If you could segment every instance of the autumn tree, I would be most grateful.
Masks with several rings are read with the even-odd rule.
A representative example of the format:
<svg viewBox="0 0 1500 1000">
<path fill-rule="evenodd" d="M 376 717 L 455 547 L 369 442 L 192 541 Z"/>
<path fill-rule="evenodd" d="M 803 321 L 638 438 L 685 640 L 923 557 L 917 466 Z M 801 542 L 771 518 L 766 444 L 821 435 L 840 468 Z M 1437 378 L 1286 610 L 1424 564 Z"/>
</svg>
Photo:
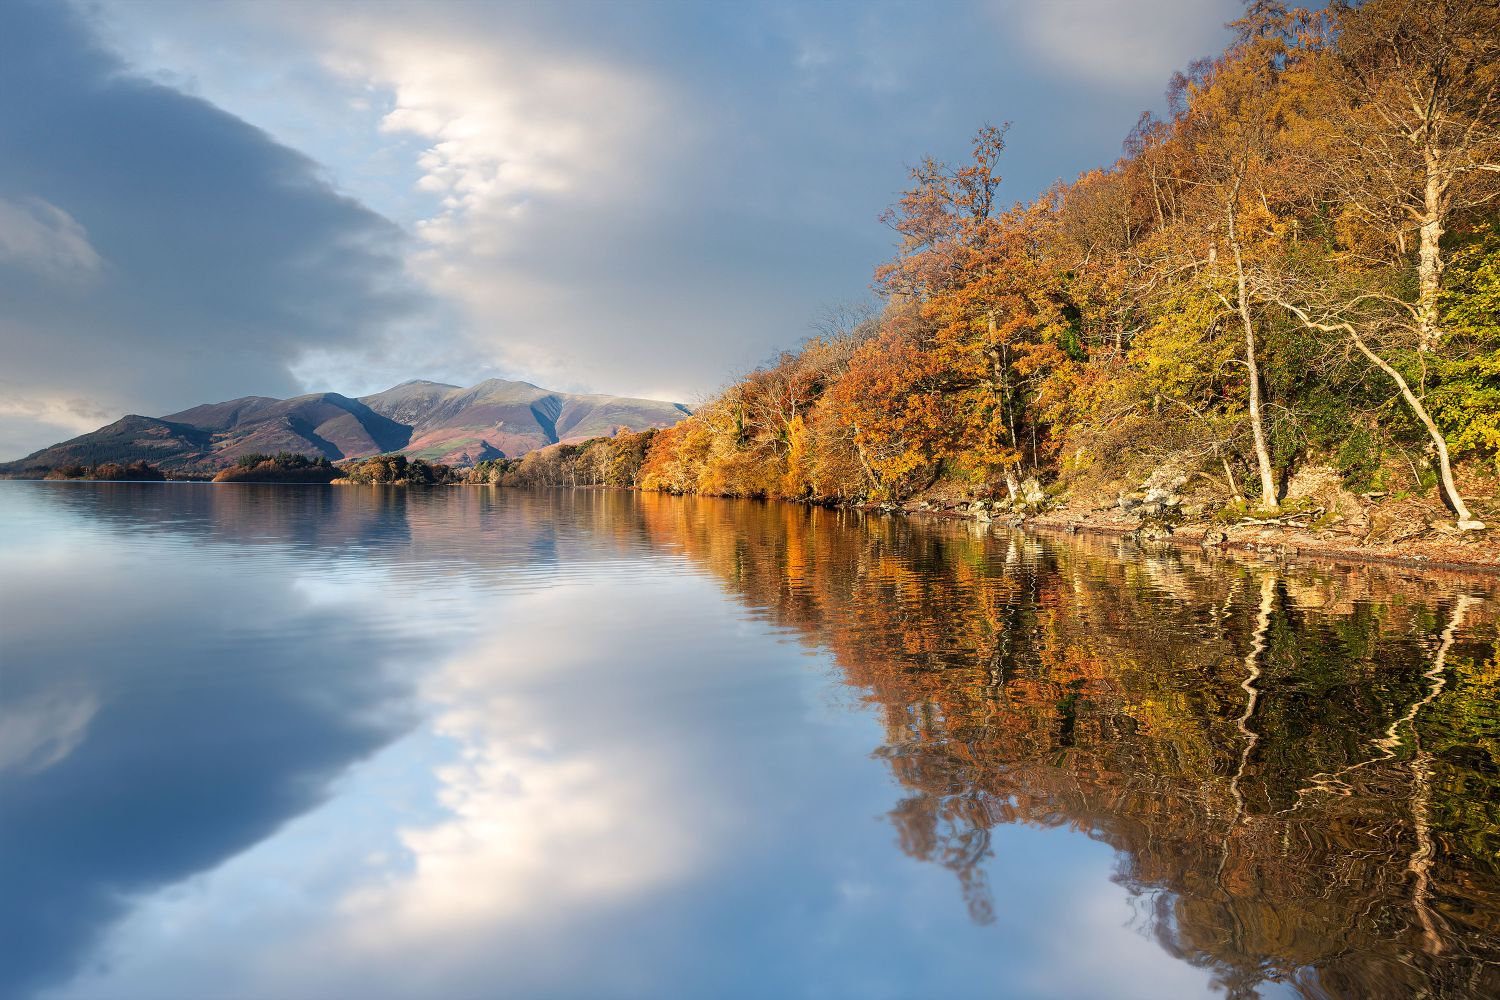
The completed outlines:
<svg viewBox="0 0 1500 1000">
<path fill-rule="evenodd" d="M 1500 195 L 1500 4 L 1493 0 L 1372 0 L 1358 7 L 1340 3 L 1334 9 L 1337 41 L 1315 66 L 1325 102 L 1306 132 L 1306 143 L 1324 167 L 1317 176 L 1340 214 L 1342 270 L 1277 282 L 1270 294 L 1307 328 L 1343 338 L 1390 380 L 1431 441 L 1442 493 L 1456 513 L 1459 530 L 1483 530 L 1484 524 L 1471 513 L 1454 477 L 1450 445 L 1428 406 L 1429 372 L 1454 346 L 1443 330 L 1444 236 L 1456 225 L 1468 223 Z M 1415 295 L 1404 295 L 1401 285 L 1415 243 Z"/>
</svg>

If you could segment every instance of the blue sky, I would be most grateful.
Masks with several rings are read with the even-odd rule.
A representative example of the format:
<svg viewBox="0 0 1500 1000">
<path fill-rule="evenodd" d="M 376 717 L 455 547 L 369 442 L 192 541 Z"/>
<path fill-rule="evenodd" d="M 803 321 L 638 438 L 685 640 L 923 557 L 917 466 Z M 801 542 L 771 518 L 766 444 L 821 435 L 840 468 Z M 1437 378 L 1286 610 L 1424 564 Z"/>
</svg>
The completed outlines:
<svg viewBox="0 0 1500 1000">
<path fill-rule="evenodd" d="M 1159 109 L 1170 72 L 1221 47 L 1232 0 L 871 3 L 497 3 L 23 2 L 0 6 L 0 139 L 10 151 L 0 168 L 0 458 L 11 458 L 131 412 L 163 414 L 211 399 L 329 389 L 356 395 L 420 376 L 466 384 L 500 375 L 557 388 L 695 400 L 804 336 L 829 305 L 870 298 L 870 275 L 893 241 L 878 219 L 920 156 L 959 157 L 981 123 L 1013 121 L 1004 188 L 1016 200 L 1112 159 L 1141 110 Z"/>
</svg>

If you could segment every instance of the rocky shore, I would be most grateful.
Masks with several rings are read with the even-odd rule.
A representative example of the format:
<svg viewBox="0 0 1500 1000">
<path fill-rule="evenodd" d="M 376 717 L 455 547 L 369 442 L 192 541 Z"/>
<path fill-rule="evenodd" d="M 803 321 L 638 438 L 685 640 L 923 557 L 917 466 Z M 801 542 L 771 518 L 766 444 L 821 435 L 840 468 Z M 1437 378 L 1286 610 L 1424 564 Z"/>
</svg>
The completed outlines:
<svg viewBox="0 0 1500 1000">
<path fill-rule="evenodd" d="M 1291 479 L 1276 513 L 1257 511 L 1222 497 L 1222 490 L 1195 488 L 1194 478 L 1171 469 L 1159 469 L 1137 487 L 1108 496 L 1051 495 L 1035 479 L 1019 484 L 1013 497 L 986 498 L 937 493 L 899 503 L 867 504 L 864 510 L 955 518 L 1056 532 L 1086 532 L 1130 537 L 1141 544 L 1181 546 L 1282 558 L 1320 558 L 1381 562 L 1401 565 L 1500 573 L 1500 517 L 1490 518 L 1495 528 L 1484 531 L 1459 531 L 1450 512 L 1436 507 L 1428 497 L 1348 492 L 1333 469 L 1312 466 Z"/>
</svg>

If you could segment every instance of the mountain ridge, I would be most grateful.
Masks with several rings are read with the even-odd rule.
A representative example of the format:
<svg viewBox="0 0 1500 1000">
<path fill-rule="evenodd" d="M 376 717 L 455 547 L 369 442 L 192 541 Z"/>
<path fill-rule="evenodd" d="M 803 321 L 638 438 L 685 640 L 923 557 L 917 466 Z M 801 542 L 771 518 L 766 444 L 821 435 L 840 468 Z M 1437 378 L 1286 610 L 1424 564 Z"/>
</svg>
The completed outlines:
<svg viewBox="0 0 1500 1000">
<path fill-rule="evenodd" d="M 158 417 L 129 414 L 96 430 L 37 451 L 20 459 L 0 464 L 0 473 L 13 474 L 68 465 L 143 460 L 178 473 L 211 473 L 234 464 L 241 455 L 286 451 L 337 461 L 394 452 L 460 466 L 498 457 L 515 457 L 559 442 L 669 426 L 692 412 L 684 404 L 632 397 L 556 392 L 522 381 L 491 379 L 466 387 L 414 378 L 377 393 L 352 398 L 335 392 L 314 392 L 284 399 L 254 395 L 198 405 Z"/>
</svg>

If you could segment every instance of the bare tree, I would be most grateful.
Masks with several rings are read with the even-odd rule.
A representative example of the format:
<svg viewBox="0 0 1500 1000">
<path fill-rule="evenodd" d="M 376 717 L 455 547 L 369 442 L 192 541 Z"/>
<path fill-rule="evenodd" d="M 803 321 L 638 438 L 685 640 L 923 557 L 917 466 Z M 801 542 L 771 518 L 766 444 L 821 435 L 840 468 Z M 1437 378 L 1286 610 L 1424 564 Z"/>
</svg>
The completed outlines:
<svg viewBox="0 0 1500 1000">
<path fill-rule="evenodd" d="M 1500 50 L 1500 0 L 1372 0 L 1358 6 L 1340 2 L 1335 8 L 1338 35 L 1329 75 L 1334 97 L 1328 146 L 1330 174 L 1340 186 L 1345 207 L 1386 230 L 1398 252 L 1405 252 L 1408 233 L 1415 227 L 1417 240 L 1419 350 L 1436 350 L 1442 337 L 1439 303 L 1444 265 L 1442 239 L 1453 223 L 1500 194 Z"/>
</svg>

